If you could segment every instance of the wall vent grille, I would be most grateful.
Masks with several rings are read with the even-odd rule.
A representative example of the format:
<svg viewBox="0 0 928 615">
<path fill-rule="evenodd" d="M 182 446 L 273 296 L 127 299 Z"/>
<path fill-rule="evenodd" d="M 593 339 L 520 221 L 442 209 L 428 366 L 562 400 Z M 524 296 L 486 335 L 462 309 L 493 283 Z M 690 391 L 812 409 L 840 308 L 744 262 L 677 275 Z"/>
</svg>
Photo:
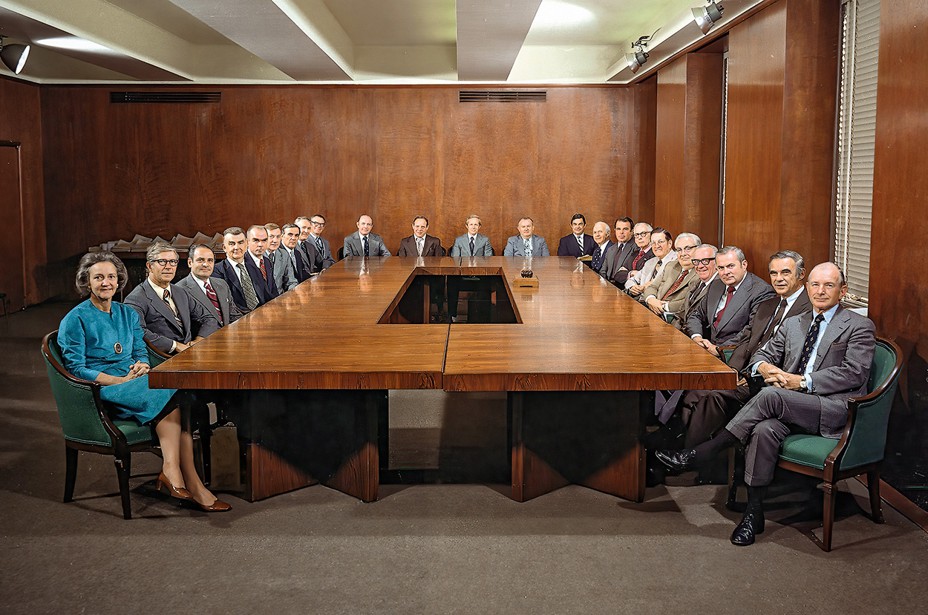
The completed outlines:
<svg viewBox="0 0 928 615">
<path fill-rule="evenodd" d="M 110 92 L 110 103 L 147 103 L 151 104 L 166 103 L 179 104 L 206 103 L 221 103 L 221 92 L 198 92 L 194 91 L 172 92 L 115 92 Z"/>
<path fill-rule="evenodd" d="M 546 90 L 459 90 L 459 103 L 485 102 L 514 103 L 541 102 L 546 102 Z"/>
</svg>

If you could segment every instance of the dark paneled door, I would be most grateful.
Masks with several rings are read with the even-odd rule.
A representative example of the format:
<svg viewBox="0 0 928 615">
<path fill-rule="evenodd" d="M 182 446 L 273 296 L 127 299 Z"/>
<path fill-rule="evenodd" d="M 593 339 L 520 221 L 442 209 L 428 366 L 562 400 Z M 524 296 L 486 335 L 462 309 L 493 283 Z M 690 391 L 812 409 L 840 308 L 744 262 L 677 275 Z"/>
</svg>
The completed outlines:
<svg viewBox="0 0 928 615">
<path fill-rule="evenodd" d="M 22 225 L 21 172 L 19 144 L 0 141 L 0 220 L 4 229 L 3 238 L 0 242 L 0 292 L 7 294 L 8 309 L 17 310 L 24 308 L 24 259 L 23 252 L 24 230 Z"/>
</svg>

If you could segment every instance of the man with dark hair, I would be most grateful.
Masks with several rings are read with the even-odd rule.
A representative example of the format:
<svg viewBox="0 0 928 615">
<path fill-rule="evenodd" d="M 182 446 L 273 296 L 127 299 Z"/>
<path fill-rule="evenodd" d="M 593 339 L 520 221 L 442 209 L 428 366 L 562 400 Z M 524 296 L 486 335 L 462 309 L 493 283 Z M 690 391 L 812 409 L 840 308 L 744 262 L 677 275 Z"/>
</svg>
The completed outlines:
<svg viewBox="0 0 928 615">
<path fill-rule="evenodd" d="M 397 254 L 400 258 L 409 256 L 418 257 L 437 257 L 444 256 L 444 250 L 441 245 L 440 239 L 434 236 L 428 235 L 429 221 L 425 216 L 420 215 L 415 217 L 412 223 L 413 234 L 412 235 L 402 239 Z"/>
<path fill-rule="evenodd" d="M 633 226 L 633 232 L 632 236 L 635 244 L 627 254 L 624 262 L 616 260 L 615 268 L 611 273 L 610 281 L 621 289 L 625 288 L 628 277 L 637 275 L 648 260 L 652 258 L 651 241 L 652 226 L 645 222 L 639 222 Z"/>
<path fill-rule="evenodd" d="M 596 247 L 594 240 L 590 235 L 584 233 L 586 222 L 585 216 L 581 213 L 575 213 L 571 220 L 572 233 L 565 236 L 560 239 L 557 251 L 557 256 L 571 256 L 577 258 L 584 256 L 591 256 Z"/>
<path fill-rule="evenodd" d="M 602 268 L 601 272 L 604 278 L 611 281 L 619 268 L 623 266 L 631 254 L 636 251 L 636 245 L 633 239 L 633 235 L 632 230 L 634 226 L 634 222 L 630 217 L 626 216 L 617 219 L 614 224 L 615 236 L 615 248 L 609 252 Z"/>
<path fill-rule="evenodd" d="M 286 256 L 290 260 L 298 282 L 302 282 L 311 276 L 311 267 L 307 253 L 299 247 L 300 241 L 301 230 L 297 224 L 291 223 L 286 223 L 282 228 L 280 252 L 282 256 Z"/>
<path fill-rule="evenodd" d="M 230 227 L 223 232 L 223 245 L 227 258 L 215 266 L 215 274 L 228 282 L 233 298 L 241 313 L 248 313 L 279 295 L 273 278 L 271 262 L 263 255 L 267 242 L 267 233 L 263 226 L 254 225 L 248 229 L 247 235 L 240 227 Z"/>
<path fill-rule="evenodd" d="M 281 293 L 291 290 L 296 287 L 299 282 L 292 260 L 288 258 L 286 254 L 278 258 L 279 249 L 281 245 L 282 235 L 282 231 L 278 224 L 269 222 L 263 225 L 268 234 L 268 242 L 265 255 L 271 262 L 273 266 L 273 274 L 275 283 Z"/>
<path fill-rule="evenodd" d="M 212 277 L 215 266 L 215 257 L 211 247 L 200 244 L 195 244 L 190 247 L 188 254 L 188 265 L 190 269 L 190 274 L 178 282 L 178 286 L 184 288 L 192 298 L 203 306 L 211 316 L 215 316 L 218 326 L 223 327 L 239 319 L 242 315 L 232 299 L 231 292 L 228 285 L 222 278 Z M 195 334 L 205 337 L 198 330 Z"/>
<path fill-rule="evenodd" d="M 842 271 L 833 263 L 825 262 L 812 269 L 806 287 L 813 311 L 785 319 L 771 338 L 748 362 L 748 375 L 766 385 L 713 438 L 694 447 L 678 451 L 659 450 L 655 454 L 657 459 L 672 471 L 683 471 L 712 458 L 724 449 L 739 443 L 746 445 L 744 478 L 748 488 L 748 503 L 744 515 L 731 536 L 732 545 L 743 546 L 753 544 L 756 536 L 765 530 L 763 500 L 777 464 L 780 445 L 790 433 L 803 433 L 838 439 L 848 420 L 848 399 L 865 394 L 875 347 L 875 327 L 870 319 L 843 308 L 839 303 L 848 290 Z"/>
</svg>

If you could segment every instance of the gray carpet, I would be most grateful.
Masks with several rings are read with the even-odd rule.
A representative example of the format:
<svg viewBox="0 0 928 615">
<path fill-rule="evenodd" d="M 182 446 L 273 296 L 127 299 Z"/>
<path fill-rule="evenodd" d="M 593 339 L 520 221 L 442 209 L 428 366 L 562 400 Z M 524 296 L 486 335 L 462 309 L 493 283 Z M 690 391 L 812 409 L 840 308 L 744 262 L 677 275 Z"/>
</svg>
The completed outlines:
<svg viewBox="0 0 928 615">
<path fill-rule="evenodd" d="M 832 554 L 822 553 L 802 532 L 817 525 L 802 482 L 781 485 L 764 533 L 753 547 L 735 548 L 727 541 L 738 515 L 724 509 L 724 486 L 648 488 L 645 503 L 635 504 L 579 487 L 569 487 L 520 505 L 510 500 L 502 483 L 386 485 L 381 501 L 367 505 L 319 485 L 252 504 L 228 495 L 233 512 L 207 516 L 140 493 L 133 493 L 133 521 L 122 520 L 112 460 L 82 453 L 75 503 L 62 504 L 64 458 L 57 419 L 38 349 L 39 337 L 52 328 L 68 306 L 35 307 L 0 321 L 0 609 L 4 613 L 166 613 L 170 612 L 289 613 L 688 613 L 783 612 L 924 613 L 928 599 L 928 535 L 885 505 L 886 525 L 876 525 L 860 512 L 868 507 L 863 487 L 850 480 L 840 501 Z M 436 401 L 411 405 L 431 408 L 428 421 L 397 411 L 392 419 L 393 463 L 411 463 L 415 458 L 457 480 L 468 475 L 458 464 L 477 462 L 477 480 L 498 476 L 506 452 L 500 449 L 498 401 L 490 396 L 469 412 L 460 401 L 436 409 Z M 160 461 L 152 455 L 138 455 L 133 473 L 156 473 Z M 481 440 L 477 436 L 488 423 L 494 427 Z"/>
</svg>

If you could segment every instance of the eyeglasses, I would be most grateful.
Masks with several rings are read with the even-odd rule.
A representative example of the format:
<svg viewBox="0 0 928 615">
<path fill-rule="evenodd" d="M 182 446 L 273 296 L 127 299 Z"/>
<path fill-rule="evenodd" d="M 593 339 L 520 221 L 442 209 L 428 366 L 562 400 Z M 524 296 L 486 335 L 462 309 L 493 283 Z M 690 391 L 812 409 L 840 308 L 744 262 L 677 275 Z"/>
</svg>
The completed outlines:
<svg viewBox="0 0 928 615">
<path fill-rule="evenodd" d="M 706 258 L 702 259 L 692 259 L 693 266 L 708 266 L 712 262 L 714 262 L 715 258 Z"/>
<path fill-rule="evenodd" d="M 651 232 L 652 231 L 644 231 L 642 232 L 634 233 L 635 238 L 636 237 L 641 237 L 650 236 Z"/>
<path fill-rule="evenodd" d="M 157 263 L 159 266 L 164 267 L 169 265 L 173 267 L 178 265 L 179 261 L 178 259 L 153 259 L 148 262 L 153 263 Z"/>
<path fill-rule="evenodd" d="M 685 246 L 677 248 L 674 249 L 678 253 L 687 253 L 691 251 L 697 246 L 694 245 L 690 245 L 692 246 Z"/>
<path fill-rule="evenodd" d="M 326 223 L 325 222 L 311 221 L 311 224 L 314 226 L 325 226 Z"/>
</svg>

